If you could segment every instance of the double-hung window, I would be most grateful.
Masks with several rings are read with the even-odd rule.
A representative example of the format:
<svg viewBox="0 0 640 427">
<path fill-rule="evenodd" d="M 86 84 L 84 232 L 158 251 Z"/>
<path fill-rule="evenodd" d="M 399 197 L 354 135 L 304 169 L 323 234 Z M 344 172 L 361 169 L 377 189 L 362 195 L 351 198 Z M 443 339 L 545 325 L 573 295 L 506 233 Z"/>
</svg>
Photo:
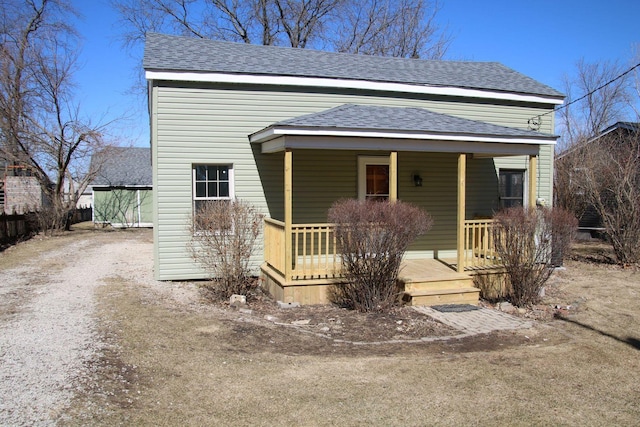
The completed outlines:
<svg viewBox="0 0 640 427">
<path fill-rule="evenodd" d="M 501 169 L 499 172 L 499 186 L 500 208 L 506 208 L 524 206 L 525 170 L 513 170 Z"/>
<path fill-rule="evenodd" d="M 194 212 L 196 212 L 206 204 L 213 202 L 230 200 L 234 197 L 233 190 L 233 169 L 232 165 L 226 164 L 211 165 L 211 164 L 197 164 L 193 166 L 192 174 L 193 188 Z"/>
</svg>

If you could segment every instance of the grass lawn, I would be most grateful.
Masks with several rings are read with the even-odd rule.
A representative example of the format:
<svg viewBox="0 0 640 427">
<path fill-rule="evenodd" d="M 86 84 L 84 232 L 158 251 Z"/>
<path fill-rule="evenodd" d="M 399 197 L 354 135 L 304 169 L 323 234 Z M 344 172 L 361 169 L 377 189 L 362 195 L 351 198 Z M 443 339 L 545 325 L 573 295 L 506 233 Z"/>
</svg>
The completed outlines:
<svg viewBox="0 0 640 427">
<path fill-rule="evenodd" d="M 583 243 L 576 248 L 578 256 L 566 262 L 566 270 L 554 274 L 545 305 L 570 307 L 561 318 L 536 322 L 532 329 L 437 342 L 364 345 L 343 344 L 268 321 L 258 316 L 209 305 L 200 299 L 193 283 L 158 282 L 118 276 L 116 270 L 99 290 L 97 315 L 103 340 L 103 354 L 91 364 L 92 377 L 83 379 L 82 389 L 69 413 L 68 425 L 276 425 L 317 426 L 400 425 L 405 426 L 446 425 L 638 425 L 640 416 L 640 277 L 637 269 L 623 269 L 605 262 L 606 246 Z"/>
</svg>

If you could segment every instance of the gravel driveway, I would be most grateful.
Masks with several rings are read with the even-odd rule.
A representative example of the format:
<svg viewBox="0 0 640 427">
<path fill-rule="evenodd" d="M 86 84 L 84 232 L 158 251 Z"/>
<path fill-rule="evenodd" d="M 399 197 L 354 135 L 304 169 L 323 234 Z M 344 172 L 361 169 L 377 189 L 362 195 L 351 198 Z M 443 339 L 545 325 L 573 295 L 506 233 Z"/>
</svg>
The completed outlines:
<svg viewBox="0 0 640 427">
<path fill-rule="evenodd" d="M 101 348 L 93 314 L 95 306 L 94 293 L 107 277 L 118 275 L 151 275 L 152 251 L 149 230 L 95 233 L 86 231 L 77 231 L 75 236 L 60 237 L 22 244 L 0 253 L 0 257 L 22 257 L 17 266 L 1 269 L 0 277 L 0 425 L 54 425 L 60 420 L 63 412 L 70 403 L 80 379 L 87 373 L 87 362 L 96 356 Z M 57 245 L 53 250 L 38 250 L 38 246 Z M 85 238 L 78 239 L 76 234 L 86 234 Z M 27 244 L 30 249 L 23 255 Z"/>
</svg>

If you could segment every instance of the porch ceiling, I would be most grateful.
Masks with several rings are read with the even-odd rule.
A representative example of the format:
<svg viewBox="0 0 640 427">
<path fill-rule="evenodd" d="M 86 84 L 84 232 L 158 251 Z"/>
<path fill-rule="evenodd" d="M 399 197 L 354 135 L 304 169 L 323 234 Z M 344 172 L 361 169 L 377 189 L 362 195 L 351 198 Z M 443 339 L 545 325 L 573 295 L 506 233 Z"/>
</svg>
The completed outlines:
<svg viewBox="0 0 640 427">
<path fill-rule="evenodd" d="M 369 106 L 347 104 L 335 108 L 275 123 L 249 136 L 250 142 L 262 144 L 262 152 L 276 152 L 290 148 L 317 149 L 384 150 L 428 152 L 460 152 L 487 155 L 510 155 L 537 154 L 541 145 L 555 144 L 556 136 L 533 131 L 511 128 L 442 114 L 419 108 L 408 108 Z"/>
</svg>

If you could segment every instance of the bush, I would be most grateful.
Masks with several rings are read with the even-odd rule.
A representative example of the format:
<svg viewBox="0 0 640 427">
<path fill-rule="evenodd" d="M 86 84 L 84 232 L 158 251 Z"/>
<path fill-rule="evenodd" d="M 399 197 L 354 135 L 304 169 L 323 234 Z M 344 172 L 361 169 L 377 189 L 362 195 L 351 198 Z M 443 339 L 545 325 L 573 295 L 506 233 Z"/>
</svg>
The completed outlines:
<svg viewBox="0 0 640 427">
<path fill-rule="evenodd" d="M 227 299 L 234 294 L 247 295 L 256 285 L 257 281 L 251 276 L 250 260 L 254 252 L 255 244 L 262 228 L 263 215 L 248 203 L 238 200 L 231 201 L 218 201 L 204 203 L 196 212 L 190 224 L 191 240 L 188 246 L 190 252 L 195 261 L 199 263 L 209 275 L 212 281 L 208 287 L 216 299 Z"/>
<path fill-rule="evenodd" d="M 520 207 L 516 207 L 503 210 L 495 215 L 496 225 L 494 237 L 496 251 L 501 260 L 510 283 L 509 294 L 510 303 L 520 307 L 536 303 L 539 299 L 540 291 L 553 272 L 552 253 L 563 254 L 568 250 L 577 228 L 577 221 L 573 215 L 560 208 L 550 209 L 527 209 Z"/>
<path fill-rule="evenodd" d="M 432 224 L 431 216 L 417 207 L 398 201 L 394 203 L 371 201 L 346 200 L 335 203 L 329 211 L 329 221 L 336 224 L 335 235 L 342 258 L 343 273 L 347 283 L 336 286 L 333 296 L 337 304 L 363 312 L 386 311 L 398 302 L 397 278 L 401 262 L 409 244 L 417 237 L 427 232 Z"/>
</svg>

